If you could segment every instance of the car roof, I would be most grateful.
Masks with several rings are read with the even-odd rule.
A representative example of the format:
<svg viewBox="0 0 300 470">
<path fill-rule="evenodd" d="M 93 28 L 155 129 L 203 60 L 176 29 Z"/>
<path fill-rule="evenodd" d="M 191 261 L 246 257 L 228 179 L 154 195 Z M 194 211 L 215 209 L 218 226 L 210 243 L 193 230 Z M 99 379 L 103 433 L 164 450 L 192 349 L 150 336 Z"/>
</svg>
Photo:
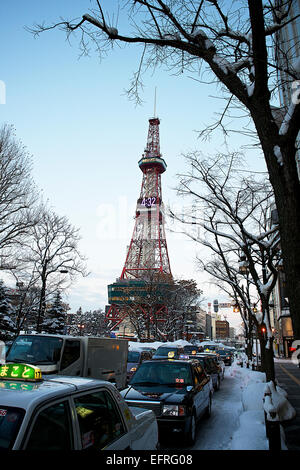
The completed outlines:
<svg viewBox="0 0 300 470">
<path fill-rule="evenodd" d="M 54 376 L 44 378 L 39 382 L 32 382 L 17 380 L 0 380 L 0 406 L 11 406 L 26 409 L 53 398 L 58 398 L 77 391 L 84 391 L 98 387 L 102 385 L 113 387 L 113 385 L 105 381 L 79 377 Z"/>
<path fill-rule="evenodd" d="M 192 359 L 181 359 L 163 358 L 165 359 L 147 360 L 145 361 L 141 364 L 150 363 L 156 364 L 159 363 L 177 363 L 186 364 L 186 363 L 190 364 L 194 364 L 196 361 Z"/>
<path fill-rule="evenodd" d="M 200 354 L 196 354 L 198 355 L 194 355 L 192 356 L 196 358 L 195 359 L 199 358 L 206 359 L 204 358 L 212 359 L 210 358 L 215 359 L 219 359 L 215 356 L 217 355 L 212 355 Z"/>
</svg>

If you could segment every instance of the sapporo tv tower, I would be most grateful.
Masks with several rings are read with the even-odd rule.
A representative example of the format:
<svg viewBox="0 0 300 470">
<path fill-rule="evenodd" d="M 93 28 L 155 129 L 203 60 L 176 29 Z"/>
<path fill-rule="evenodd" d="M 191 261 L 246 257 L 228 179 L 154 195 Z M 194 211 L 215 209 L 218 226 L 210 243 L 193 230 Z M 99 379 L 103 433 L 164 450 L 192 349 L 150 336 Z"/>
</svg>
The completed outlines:
<svg viewBox="0 0 300 470">
<path fill-rule="evenodd" d="M 124 266 L 120 277 L 115 283 L 108 286 L 108 301 L 110 305 L 106 314 L 106 320 L 111 331 L 118 326 L 127 315 L 138 314 L 143 319 L 151 323 L 163 325 L 167 317 L 168 311 L 163 295 L 172 279 L 165 232 L 164 222 L 165 218 L 162 197 L 161 176 L 166 170 L 167 165 L 161 155 L 160 148 L 159 128 L 160 122 L 159 117 L 149 118 L 149 128 L 146 148 L 143 155 L 138 164 L 143 174 L 140 195 L 137 201 L 133 234 L 128 248 Z"/>
</svg>

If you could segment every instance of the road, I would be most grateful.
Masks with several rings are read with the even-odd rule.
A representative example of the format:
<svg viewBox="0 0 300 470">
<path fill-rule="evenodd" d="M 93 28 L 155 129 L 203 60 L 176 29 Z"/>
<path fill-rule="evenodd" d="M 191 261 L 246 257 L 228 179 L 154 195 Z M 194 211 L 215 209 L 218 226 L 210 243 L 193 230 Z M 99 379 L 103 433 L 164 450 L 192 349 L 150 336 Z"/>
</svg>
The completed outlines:
<svg viewBox="0 0 300 470">
<path fill-rule="evenodd" d="M 171 442 L 165 442 L 162 448 L 170 451 L 181 450 L 231 450 L 235 449 L 244 450 L 268 450 L 268 442 L 265 435 L 264 421 L 259 427 L 253 427 L 253 422 L 247 422 L 247 426 L 242 429 L 240 427 L 240 416 L 243 411 L 241 398 L 242 392 L 242 385 L 240 375 L 231 374 L 232 370 L 230 367 L 226 367 L 225 379 L 222 381 L 220 390 L 213 394 L 212 412 L 211 417 L 207 420 L 201 420 L 198 424 L 196 443 L 193 447 L 184 447 L 182 441 L 182 436 L 176 439 L 173 434 Z M 291 360 L 281 359 L 275 359 L 276 380 L 279 385 L 288 392 L 288 399 L 290 403 L 296 410 L 296 417 L 291 420 L 282 423 L 285 436 L 285 442 L 287 450 L 300 451 L 300 370 Z M 237 436 L 241 437 L 246 433 L 248 438 L 238 441 L 238 445 L 246 447 L 237 447 Z M 240 431 L 232 439 L 236 430 Z"/>
<path fill-rule="evenodd" d="M 225 377 L 221 384 L 220 390 L 214 393 L 212 405 L 212 413 L 210 418 L 206 420 L 202 420 L 198 423 L 197 432 L 197 437 L 195 445 L 186 449 L 197 450 L 231 450 L 231 444 L 232 436 L 239 424 L 239 416 L 242 410 L 241 395 L 241 391 L 239 379 L 230 375 L 230 368 L 226 367 Z M 178 436 L 178 440 L 172 437 L 172 443 L 167 442 L 161 447 L 166 450 L 184 449 L 181 443 L 183 439 Z"/>
<path fill-rule="evenodd" d="M 290 403 L 296 411 L 296 417 L 293 419 L 283 424 L 285 435 L 288 450 L 300 451 L 300 370 L 291 360 L 285 359 L 276 359 L 275 362 L 276 379 L 279 385 L 288 392 L 288 399 Z"/>
</svg>

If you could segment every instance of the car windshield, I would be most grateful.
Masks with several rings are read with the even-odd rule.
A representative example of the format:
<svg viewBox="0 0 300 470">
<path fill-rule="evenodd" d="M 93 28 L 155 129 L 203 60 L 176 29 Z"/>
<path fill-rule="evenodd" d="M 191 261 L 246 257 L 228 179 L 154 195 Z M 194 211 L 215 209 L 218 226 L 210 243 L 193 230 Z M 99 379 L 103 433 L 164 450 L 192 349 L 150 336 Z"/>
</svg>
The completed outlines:
<svg viewBox="0 0 300 470">
<path fill-rule="evenodd" d="M 0 450 L 8 449 L 12 448 L 23 418 L 25 412 L 23 409 L 5 406 L 0 405 Z"/>
<path fill-rule="evenodd" d="M 178 354 L 178 350 L 176 348 L 168 347 L 159 347 L 156 352 L 155 355 L 156 356 L 161 356 L 168 357 L 169 352 L 174 352 L 175 356 L 176 355 Z"/>
<path fill-rule="evenodd" d="M 128 357 L 127 362 L 130 362 L 135 363 L 139 362 L 140 356 L 141 353 L 137 351 L 128 351 Z"/>
<path fill-rule="evenodd" d="M 221 349 L 223 350 L 218 350 L 217 353 L 224 356 L 225 355 L 231 354 L 233 353 L 229 350 Z"/>
<path fill-rule="evenodd" d="M 12 345 L 6 359 L 7 362 L 16 362 L 33 364 L 43 364 L 47 365 L 56 364 L 60 354 L 63 342 L 61 338 L 31 335 L 24 335 L 17 338 Z"/>
<path fill-rule="evenodd" d="M 205 345 L 203 346 L 204 350 L 215 351 L 217 348 L 217 346 L 213 345 Z"/>
<path fill-rule="evenodd" d="M 129 383 L 131 385 L 139 384 L 140 385 L 168 385 L 185 386 L 193 384 L 192 379 L 191 370 L 189 364 L 172 362 L 173 361 L 161 363 L 156 362 L 148 362 L 142 363 Z"/>
<path fill-rule="evenodd" d="M 194 351 L 198 352 L 199 348 L 196 346 L 191 345 L 187 345 L 185 346 L 184 347 L 184 352 L 187 353 L 193 353 L 193 351 Z"/>
</svg>

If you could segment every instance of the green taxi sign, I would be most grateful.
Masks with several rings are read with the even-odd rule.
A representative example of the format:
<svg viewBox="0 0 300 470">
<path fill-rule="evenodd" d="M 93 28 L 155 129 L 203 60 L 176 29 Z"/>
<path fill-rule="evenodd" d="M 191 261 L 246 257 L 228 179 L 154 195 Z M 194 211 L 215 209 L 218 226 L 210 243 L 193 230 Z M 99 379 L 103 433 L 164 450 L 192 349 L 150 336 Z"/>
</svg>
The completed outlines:
<svg viewBox="0 0 300 470">
<path fill-rule="evenodd" d="M 4 364 L 0 366 L 0 380 L 3 380 L 7 379 L 11 380 L 34 381 L 42 381 L 42 375 L 41 370 L 37 367 L 31 365 L 25 364 L 18 364 L 12 363 L 14 364 Z"/>
</svg>

